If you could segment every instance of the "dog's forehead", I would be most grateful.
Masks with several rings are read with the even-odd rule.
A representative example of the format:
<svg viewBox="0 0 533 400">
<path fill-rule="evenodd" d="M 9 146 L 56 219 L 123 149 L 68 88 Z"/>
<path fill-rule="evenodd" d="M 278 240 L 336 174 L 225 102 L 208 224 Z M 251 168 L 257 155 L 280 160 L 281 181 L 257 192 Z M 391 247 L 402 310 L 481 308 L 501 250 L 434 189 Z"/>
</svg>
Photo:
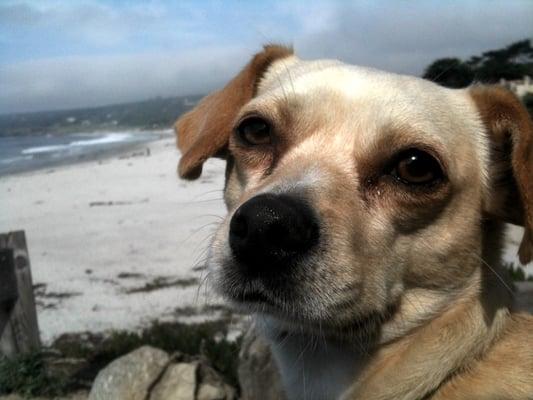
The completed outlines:
<svg viewBox="0 0 533 400">
<path fill-rule="evenodd" d="M 311 117 L 320 115 L 331 121 L 333 117 L 337 125 L 343 118 L 348 125 L 356 122 L 360 127 L 370 124 L 379 128 L 399 124 L 438 138 L 450 144 L 460 142 L 464 145 L 472 141 L 482 131 L 480 119 L 471 97 L 466 89 L 448 89 L 426 80 L 417 77 L 386 72 L 374 69 L 346 64 L 335 60 L 303 61 L 294 56 L 273 62 L 259 83 L 256 97 L 242 109 L 243 114 L 259 108 L 269 110 L 282 108 L 290 104 L 299 106 L 290 108 L 304 115 L 306 111 Z"/>
<path fill-rule="evenodd" d="M 334 60 L 303 61 L 294 56 L 275 61 L 264 75 L 258 87 L 257 97 L 279 97 L 286 98 L 292 95 L 309 95 L 317 92 L 324 93 L 328 91 L 340 95 L 347 101 L 367 101 L 371 100 L 370 104 L 377 105 L 380 99 L 389 106 L 396 104 L 404 109 L 420 110 L 425 108 L 430 109 L 438 104 L 442 107 L 452 107 L 457 106 L 471 108 L 471 102 L 464 90 L 458 90 L 445 88 L 424 79 L 413 76 L 396 74 L 371 68 L 347 64 Z"/>
</svg>

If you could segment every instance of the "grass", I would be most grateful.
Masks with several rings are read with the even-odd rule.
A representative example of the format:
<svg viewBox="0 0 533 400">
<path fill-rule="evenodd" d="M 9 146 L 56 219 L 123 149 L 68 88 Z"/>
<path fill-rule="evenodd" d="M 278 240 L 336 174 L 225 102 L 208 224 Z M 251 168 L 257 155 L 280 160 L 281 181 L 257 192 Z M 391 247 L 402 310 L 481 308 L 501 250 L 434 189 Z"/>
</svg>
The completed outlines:
<svg viewBox="0 0 533 400">
<path fill-rule="evenodd" d="M 227 383 L 238 389 L 237 369 L 240 340 L 230 341 L 226 340 L 227 330 L 226 322 L 220 321 L 211 321 L 198 324 L 168 323 L 155 322 L 148 328 L 140 332 L 116 331 L 105 337 L 100 335 L 70 335 L 60 338 L 51 346 L 60 352 L 63 357 L 87 359 L 87 366 L 78 371 L 75 375 L 68 378 L 53 375 L 47 370 L 44 353 L 38 352 L 12 359 L 0 359 L 0 394 L 17 393 L 24 396 L 43 396 L 52 397 L 82 388 L 87 388 L 99 371 L 116 358 L 126 354 L 143 345 L 149 345 L 172 353 L 177 352 L 192 356 L 200 355 L 206 358 L 210 363 L 224 378 Z"/>
<path fill-rule="evenodd" d="M 513 282 L 519 282 L 528 281 L 533 282 L 533 276 L 526 277 L 526 276 L 525 272 L 523 268 L 511 262 L 504 264 L 504 267 L 508 272 Z"/>
<path fill-rule="evenodd" d="M 37 396 L 46 396 L 48 397 L 57 396 L 65 393 L 66 383 L 63 378 L 49 375 L 46 371 L 45 362 L 45 358 L 42 352 L 37 351 L 19 357 L 15 359 L 0 358 L 0 395 L 12 393 L 17 393 L 24 397 Z"/>
</svg>

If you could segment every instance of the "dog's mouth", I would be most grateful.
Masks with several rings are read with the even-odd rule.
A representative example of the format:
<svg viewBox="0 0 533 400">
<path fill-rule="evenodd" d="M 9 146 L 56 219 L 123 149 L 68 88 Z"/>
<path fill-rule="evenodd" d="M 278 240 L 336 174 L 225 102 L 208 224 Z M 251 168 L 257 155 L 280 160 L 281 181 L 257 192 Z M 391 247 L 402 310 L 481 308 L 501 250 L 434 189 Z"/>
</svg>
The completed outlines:
<svg viewBox="0 0 533 400">
<path fill-rule="evenodd" d="M 394 306 L 389 306 L 383 311 L 372 311 L 361 313 L 355 313 L 349 318 L 338 318 L 330 312 L 323 315 L 318 310 L 310 310 L 309 299 L 291 300 L 260 291 L 248 291 L 241 294 L 235 294 L 230 297 L 226 296 L 229 301 L 237 310 L 247 313 L 252 313 L 275 318 L 287 332 L 296 331 L 342 340 L 356 340 L 358 343 L 368 345 L 376 339 L 379 334 L 380 326 L 394 314 Z M 317 312 L 311 316 L 312 311 Z"/>
<path fill-rule="evenodd" d="M 395 312 L 397 304 L 374 306 L 364 305 L 365 301 L 355 293 L 351 299 L 341 298 L 335 299 L 334 293 L 325 286 L 317 292 L 313 288 L 312 279 L 307 283 L 305 271 L 301 269 L 301 274 L 287 271 L 283 274 L 272 274 L 268 276 L 249 276 L 240 269 L 239 264 L 229 260 L 218 268 L 221 273 L 217 282 L 219 291 L 228 302 L 236 311 L 248 314 L 254 314 L 275 319 L 288 331 L 306 332 L 313 335 L 323 335 L 341 340 L 350 339 L 368 342 L 368 340 L 374 340 L 379 333 L 381 327 Z M 313 269 L 310 264 L 306 266 Z"/>
<path fill-rule="evenodd" d="M 264 310 L 266 307 L 274 312 L 278 312 L 288 308 L 298 300 L 294 294 L 295 290 L 294 286 L 291 294 L 290 285 L 293 280 L 290 276 L 283 274 L 273 274 L 263 275 L 251 274 L 243 269 L 239 263 L 228 263 L 222 267 L 223 273 L 221 280 L 218 282 L 221 293 L 226 299 L 239 308 L 247 308 L 251 311 Z"/>
</svg>

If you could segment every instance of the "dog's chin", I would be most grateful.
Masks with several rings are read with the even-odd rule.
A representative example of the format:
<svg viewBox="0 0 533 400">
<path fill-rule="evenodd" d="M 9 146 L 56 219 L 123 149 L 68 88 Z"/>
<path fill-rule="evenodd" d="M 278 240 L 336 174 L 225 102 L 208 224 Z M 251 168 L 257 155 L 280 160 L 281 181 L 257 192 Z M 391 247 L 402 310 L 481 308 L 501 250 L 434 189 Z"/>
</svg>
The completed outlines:
<svg viewBox="0 0 533 400">
<path fill-rule="evenodd" d="M 284 331 L 305 332 L 312 335 L 319 335 L 342 340 L 349 338 L 352 340 L 364 338 L 369 339 L 375 337 L 381 324 L 390 316 L 390 309 L 383 311 L 354 312 L 351 316 L 340 319 L 334 310 L 324 310 L 318 303 L 312 304 L 310 300 L 297 296 L 288 288 L 267 289 L 263 279 L 242 277 L 238 278 L 234 275 L 230 277 L 226 276 L 218 282 L 218 290 L 230 305 L 239 312 L 246 314 L 251 314 L 273 318 L 279 322 Z"/>
</svg>

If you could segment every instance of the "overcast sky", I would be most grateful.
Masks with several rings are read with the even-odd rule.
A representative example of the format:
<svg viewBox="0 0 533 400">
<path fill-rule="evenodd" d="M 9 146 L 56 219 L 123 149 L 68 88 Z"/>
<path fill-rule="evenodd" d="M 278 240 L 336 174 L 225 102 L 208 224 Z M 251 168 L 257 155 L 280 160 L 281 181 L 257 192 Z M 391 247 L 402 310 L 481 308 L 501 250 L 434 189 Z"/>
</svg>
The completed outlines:
<svg viewBox="0 0 533 400">
<path fill-rule="evenodd" d="M 302 58 L 328 57 L 397 72 L 420 75 L 426 65 L 436 58 L 451 56 L 467 57 L 489 49 L 501 47 L 517 40 L 533 37 L 533 1 L 487 1 L 309 1 L 161 1 L 135 0 L 101 1 L 51 0 L 18 1 L 0 0 L 0 113 L 70 108 L 139 100 L 155 97 L 205 93 L 223 84 L 265 43 L 276 42 L 293 45 Z"/>
</svg>

